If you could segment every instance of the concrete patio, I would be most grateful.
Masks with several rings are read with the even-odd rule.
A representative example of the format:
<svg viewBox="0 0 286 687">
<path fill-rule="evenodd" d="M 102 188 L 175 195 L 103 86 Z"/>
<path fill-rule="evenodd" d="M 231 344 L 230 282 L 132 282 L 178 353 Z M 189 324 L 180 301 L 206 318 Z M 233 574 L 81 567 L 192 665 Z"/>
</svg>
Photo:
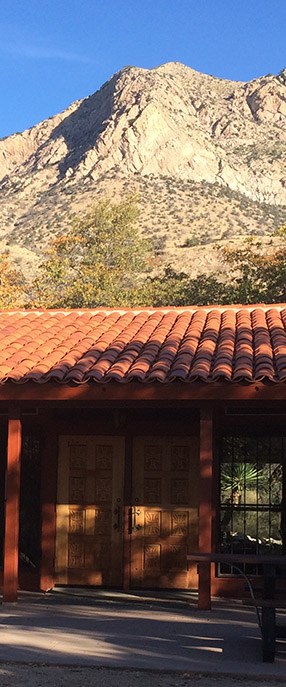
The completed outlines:
<svg viewBox="0 0 286 687">
<path fill-rule="evenodd" d="M 145 594 L 78 590 L 60 590 L 45 594 L 21 593 L 17 604 L 3 604 L 0 608 L 1 630 L 0 661 L 51 665 L 88 666 L 145 670 L 198 672 L 213 675 L 225 674 L 240 676 L 285 679 L 286 669 L 286 641 L 278 640 L 275 664 L 262 663 L 260 634 L 255 611 L 238 601 L 214 600 L 212 611 L 197 611 L 196 599 L 186 594 L 159 595 L 151 592 Z"/>
</svg>

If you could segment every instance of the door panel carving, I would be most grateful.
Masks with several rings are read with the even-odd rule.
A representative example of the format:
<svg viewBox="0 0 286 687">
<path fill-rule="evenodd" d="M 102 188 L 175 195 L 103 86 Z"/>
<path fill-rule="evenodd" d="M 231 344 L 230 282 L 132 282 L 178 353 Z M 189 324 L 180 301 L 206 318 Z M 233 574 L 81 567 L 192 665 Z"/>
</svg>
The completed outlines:
<svg viewBox="0 0 286 687">
<path fill-rule="evenodd" d="M 197 547 L 198 491 L 198 447 L 197 440 L 192 438 L 164 438 L 154 437 L 148 438 L 138 437 L 134 439 L 133 454 L 133 502 L 137 508 L 136 526 L 133 530 L 131 548 L 131 578 L 133 587 L 182 588 L 197 587 L 196 568 L 192 567 L 188 570 L 186 558 L 188 551 Z"/>
<path fill-rule="evenodd" d="M 68 584 L 120 586 L 122 581 L 122 543 L 121 512 L 123 501 L 124 441 L 121 437 L 84 437 L 60 437 L 57 508 L 56 562 L 56 580 L 58 584 Z"/>
</svg>

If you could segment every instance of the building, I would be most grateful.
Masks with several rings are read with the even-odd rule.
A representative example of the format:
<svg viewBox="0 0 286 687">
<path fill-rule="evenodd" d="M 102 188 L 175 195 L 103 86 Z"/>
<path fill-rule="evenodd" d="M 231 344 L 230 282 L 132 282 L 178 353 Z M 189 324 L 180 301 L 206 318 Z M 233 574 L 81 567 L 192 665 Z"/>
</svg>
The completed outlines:
<svg viewBox="0 0 286 687">
<path fill-rule="evenodd" d="M 194 588 L 198 585 L 197 568 L 185 561 L 188 550 L 286 554 L 286 383 L 286 304 L 270 305 L 168 308 L 26 311 L 0 312 L 0 393 L 1 447 L 0 516 L 3 562 L 4 601 L 17 599 L 19 555 L 20 584 L 47 590 L 55 585 L 90 585 L 123 588 Z M 213 594 L 236 594 L 241 584 L 231 569 L 216 567 L 211 572 Z M 209 568 L 199 581 L 208 590 Z M 250 574 L 259 574 L 259 569 L 250 569 Z"/>
</svg>

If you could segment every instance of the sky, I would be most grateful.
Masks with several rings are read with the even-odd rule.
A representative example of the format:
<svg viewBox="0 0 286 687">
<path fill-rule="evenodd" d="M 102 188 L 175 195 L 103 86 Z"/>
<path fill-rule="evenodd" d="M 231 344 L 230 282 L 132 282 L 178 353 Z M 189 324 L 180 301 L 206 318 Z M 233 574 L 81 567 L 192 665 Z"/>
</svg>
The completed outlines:
<svg viewBox="0 0 286 687">
<path fill-rule="evenodd" d="M 128 65 L 151 68 L 170 61 L 179 61 L 199 71 L 222 78 L 245 81 L 270 73 L 276 74 L 286 66 L 286 0 L 0 0 L 0 138 L 25 129 L 63 110 L 74 101 L 87 96 L 94 92 L 116 72 Z"/>
</svg>

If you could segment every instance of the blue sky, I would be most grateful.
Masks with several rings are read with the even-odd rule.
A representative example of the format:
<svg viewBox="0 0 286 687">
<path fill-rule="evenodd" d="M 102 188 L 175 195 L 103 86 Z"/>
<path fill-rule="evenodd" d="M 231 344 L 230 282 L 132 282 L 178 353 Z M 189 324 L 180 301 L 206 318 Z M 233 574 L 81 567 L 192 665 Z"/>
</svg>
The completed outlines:
<svg viewBox="0 0 286 687">
<path fill-rule="evenodd" d="M 150 68 L 169 61 L 179 61 L 197 70 L 223 78 L 245 81 L 269 73 L 277 73 L 286 66 L 286 0 L 0 0 L 0 81 L 1 85 L 0 122 L 0 137 L 22 130 L 64 109 L 73 101 L 93 93 L 115 72 L 127 65 L 133 65 Z"/>
</svg>

